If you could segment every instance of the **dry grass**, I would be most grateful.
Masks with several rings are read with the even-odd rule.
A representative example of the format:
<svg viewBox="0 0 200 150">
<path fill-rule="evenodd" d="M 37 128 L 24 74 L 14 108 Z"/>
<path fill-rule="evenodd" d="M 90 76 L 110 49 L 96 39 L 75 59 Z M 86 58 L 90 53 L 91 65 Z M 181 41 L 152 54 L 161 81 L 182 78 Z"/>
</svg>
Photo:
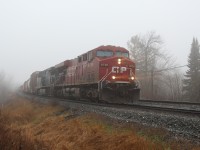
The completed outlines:
<svg viewBox="0 0 200 150">
<path fill-rule="evenodd" d="M 182 149 L 187 145 L 186 149 L 195 149 L 194 145 L 190 145 L 182 143 L 164 141 L 167 136 L 166 130 L 158 129 L 141 128 L 141 126 L 130 124 L 125 125 L 108 119 L 102 116 L 91 114 L 80 116 L 75 115 L 56 106 L 48 105 L 50 106 L 35 103 L 21 98 L 15 98 L 15 100 L 10 101 L 5 105 L 3 109 L 1 107 L 0 122 L 0 149 L 7 150 L 30 150 L 34 149 L 67 150 L 104 150 L 102 149 L 111 150 L 149 150 L 161 150 Z M 196 149 L 200 149 L 198 146 Z"/>
</svg>

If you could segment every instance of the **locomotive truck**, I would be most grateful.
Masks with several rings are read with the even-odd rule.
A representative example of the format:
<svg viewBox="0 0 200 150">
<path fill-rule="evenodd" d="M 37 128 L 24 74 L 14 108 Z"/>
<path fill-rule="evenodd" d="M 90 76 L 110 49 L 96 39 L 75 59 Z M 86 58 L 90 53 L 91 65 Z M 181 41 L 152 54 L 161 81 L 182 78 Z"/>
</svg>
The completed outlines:
<svg viewBox="0 0 200 150">
<path fill-rule="evenodd" d="M 109 46 L 101 46 L 87 52 L 81 55 L 76 58 L 70 60 L 66 60 L 56 65 L 42 71 L 37 71 L 31 74 L 30 78 L 24 83 L 23 87 L 23 91 L 29 93 L 33 94 L 50 96 L 71 98 L 78 99 L 89 99 L 95 101 L 102 101 L 114 103 L 130 103 L 135 100 L 139 100 L 140 96 L 140 90 L 135 74 L 135 64 L 129 57 L 129 51 L 124 48 L 115 46 L 107 45 Z"/>
</svg>

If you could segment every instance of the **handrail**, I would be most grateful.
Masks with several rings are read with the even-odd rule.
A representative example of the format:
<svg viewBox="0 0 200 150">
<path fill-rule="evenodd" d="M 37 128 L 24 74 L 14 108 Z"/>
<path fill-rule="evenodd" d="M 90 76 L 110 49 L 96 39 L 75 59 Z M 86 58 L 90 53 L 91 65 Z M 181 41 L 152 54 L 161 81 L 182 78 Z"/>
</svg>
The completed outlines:
<svg viewBox="0 0 200 150">
<path fill-rule="evenodd" d="M 101 87 L 102 89 L 102 84 L 105 79 L 110 75 L 112 71 L 110 71 L 110 72 L 101 82 Z"/>
<path fill-rule="evenodd" d="M 98 85 L 98 92 L 100 92 L 100 90 L 102 87 L 102 82 L 112 73 L 112 69 L 108 74 L 107 72 L 108 72 L 108 68 L 106 74 L 100 79 L 102 80 L 99 80 Z M 100 84 L 100 85 L 99 86 L 99 84 Z"/>
<path fill-rule="evenodd" d="M 100 85 L 99 87 L 100 82 L 104 79 L 104 76 L 105 78 L 108 72 L 108 68 L 105 74 L 98 82 L 98 92 L 100 92 Z"/>
</svg>

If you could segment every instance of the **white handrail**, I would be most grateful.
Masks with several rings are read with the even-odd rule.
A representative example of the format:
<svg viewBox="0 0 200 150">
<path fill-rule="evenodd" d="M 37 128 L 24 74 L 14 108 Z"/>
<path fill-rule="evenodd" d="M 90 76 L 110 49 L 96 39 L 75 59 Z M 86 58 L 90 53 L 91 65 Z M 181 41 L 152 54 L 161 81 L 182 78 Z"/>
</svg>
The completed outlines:
<svg viewBox="0 0 200 150">
<path fill-rule="evenodd" d="M 98 91 L 100 91 L 100 85 L 99 87 L 100 82 L 104 79 L 104 76 L 105 78 L 108 72 L 108 68 L 105 74 L 98 82 Z"/>
<path fill-rule="evenodd" d="M 100 93 L 100 89 L 102 88 L 102 82 L 111 74 L 112 70 L 108 73 L 107 74 L 108 70 L 107 68 L 107 71 L 105 75 L 103 76 L 101 80 L 99 80 L 98 85 L 98 90 Z"/>
<path fill-rule="evenodd" d="M 110 75 L 112 71 L 110 71 L 108 75 L 107 73 L 107 75 L 101 82 L 101 87 L 102 89 L 102 84 L 105 79 Z"/>
</svg>

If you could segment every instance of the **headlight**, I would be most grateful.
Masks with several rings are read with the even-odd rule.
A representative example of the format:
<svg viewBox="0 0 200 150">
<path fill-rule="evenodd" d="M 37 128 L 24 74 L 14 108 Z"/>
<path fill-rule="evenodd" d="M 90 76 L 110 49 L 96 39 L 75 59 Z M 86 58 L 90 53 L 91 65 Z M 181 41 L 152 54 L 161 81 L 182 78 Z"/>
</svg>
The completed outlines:
<svg viewBox="0 0 200 150">
<path fill-rule="evenodd" d="M 132 75 L 131 80 L 134 80 L 134 77 Z"/>
<path fill-rule="evenodd" d="M 119 57 L 118 61 L 118 64 L 121 64 L 121 59 Z"/>
<path fill-rule="evenodd" d="M 112 79 L 115 80 L 117 78 L 114 76 L 112 76 Z"/>
</svg>

